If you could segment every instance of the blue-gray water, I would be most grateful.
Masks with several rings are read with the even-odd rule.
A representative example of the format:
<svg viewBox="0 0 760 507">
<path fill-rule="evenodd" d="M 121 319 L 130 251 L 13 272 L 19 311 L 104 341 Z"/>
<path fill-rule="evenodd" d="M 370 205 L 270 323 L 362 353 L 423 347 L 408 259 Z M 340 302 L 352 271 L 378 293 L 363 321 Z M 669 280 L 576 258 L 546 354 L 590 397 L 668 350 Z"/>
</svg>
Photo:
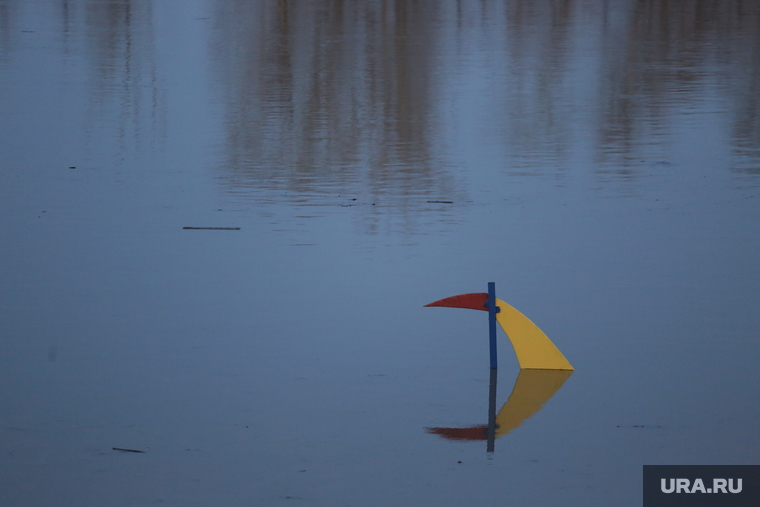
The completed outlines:
<svg viewBox="0 0 760 507">
<path fill-rule="evenodd" d="M 650 0 L 317 2 L 204 0 L 0 0 L 0 504 L 5 506 L 248 505 L 373 506 L 408 505 L 640 506 L 642 464 L 758 464 L 760 335 L 760 4 L 736 0 L 671 2 Z M 489 387 L 487 321 L 484 313 L 422 306 L 455 294 L 485 291 L 488 281 L 496 281 L 497 295 L 537 322 L 577 369 L 542 409 L 486 451 L 485 441 L 447 440 L 425 428 L 462 428 L 487 424 Z M 501 333 L 497 411 L 511 391 L 519 370 L 509 343 Z M 240 227 L 232 231 L 186 230 L 182 227 Z"/>
</svg>

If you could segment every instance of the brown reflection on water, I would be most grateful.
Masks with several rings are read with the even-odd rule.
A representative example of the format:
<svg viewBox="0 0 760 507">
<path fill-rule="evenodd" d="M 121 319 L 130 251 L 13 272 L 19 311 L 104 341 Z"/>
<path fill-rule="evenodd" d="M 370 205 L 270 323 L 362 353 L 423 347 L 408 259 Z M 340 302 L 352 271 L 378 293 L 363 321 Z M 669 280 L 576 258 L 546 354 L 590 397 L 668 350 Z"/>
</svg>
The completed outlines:
<svg viewBox="0 0 760 507">
<path fill-rule="evenodd" d="M 568 116 L 573 114 L 566 108 L 573 102 L 566 85 L 573 56 L 571 51 L 573 28 L 573 16 L 577 6 L 575 1 L 563 0 L 544 2 L 517 1 L 507 3 L 504 14 L 506 37 L 503 65 L 506 70 L 504 94 L 495 101 L 505 110 L 504 120 L 499 129 L 502 133 L 502 141 L 506 147 L 512 174 L 535 174 L 547 169 L 562 171 L 564 161 L 573 142 L 573 132 L 568 127 Z"/>
<path fill-rule="evenodd" d="M 742 33 L 747 33 L 746 37 L 731 38 L 728 42 L 735 48 L 730 56 L 737 55 L 737 64 L 743 69 L 742 78 L 733 81 L 733 107 L 736 112 L 732 128 L 732 141 L 735 151 L 740 157 L 740 162 L 734 166 L 735 170 L 749 174 L 760 175 L 760 2 L 745 2 L 735 9 L 737 15 L 733 21 Z"/>
<path fill-rule="evenodd" d="M 731 141 L 743 163 L 757 170 L 760 126 L 758 122 L 758 73 L 760 69 L 760 3 L 740 0 L 698 0 L 679 2 L 667 2 L 656 0 L 640 0 L 634 3 L 627 26 L 604 30 L 604 61 L 598 153 L 599 160 L 606 167 L 624 176 L 629 167 L 647 156 L 647 145 L 665 144 L 679 122 L 683 123 L 688 115 L 701 114 L 719 121 L 719 114 L 728 113 L 732 122 Z"/>
<path fill-rule="evenodd" d="M 104 121 L 115 125 L 117 130 L 115 150 L 120 154 L 132 149 L 153 148 L 165 137 L 166 121 L 166 107 L 165 92 L 159 82 L 155 50 L 153 19 L 153 2 L 149 0 L 122 0 L 118 1 L 80 2 L 61 2 L 61 9 L 65 51 L 73 53 L 76 42 L 70 39 L 69 32 L 78 28 L 78 24 L 82 22 L 90 80 L 87 122 L 87 130 L 90 135 L 103 128 Z"/>
<path fill-rule="evenodd" d="M 0 0 L 0 54 L 5 55 L 9 49 L 10 37 L 10 28 L 11 6 L 7 0 Z"/>
<path fill-rule="evenodd" d="M 438 13 L 438 2 L 355 2 L 336 0 L 326 2 L 224 1 L 216 2 L 212 53 L 225 104 L 225 174 L 230 190 L 246 192 L 267 191 L 256 198 L 318 203 L 327 195 L 359 195 L 363 201 L 399 209 L 426 204 L 428 199 L 462 200 L 463 194 L 448 171 L 440 147 L 435 147 L 438 124 L 433 76 L 439 55 L 439 34 L 433 21 Z"/>
<path fill-rule="evenodd" d="M 162 63 L 157 56 L 155 38 L 153 0 L 103 0 L 95 1 L 73 0 L 37 1 L 0 0 L 0 64 L 10 65 L 13 70 L 29 67 L 39 74 L 34 85 L 58 98 L 62 108 L 66 109 L 64 130 L 83 128 L 83 141 L 91 158 L 96 153 L 123 161 L 131 153 L 162 148 L 166 137 L 167 113 L 166 88 L 158 76 Z M 9 89 L 3 94 L 10 97 L 26 84 L 9 80 L 0 80 L 0 85 Z"/>
<path fill-rule="evenodd" d="M 12 34 L 16 34 L 20 30 L 16 25 L 17 6 L 15 2 L 11 0 L 0 0 L 0 63 L 9 58 L 9 54 L 11 50 L 13 39 Z"/>
<path fill-rule="evenodd" d="M 672 164 L 674 139 L 686 129 L 709 127 L 722 136 L 720 124 L 731 125 L 725 133 L 735 153 L 725 166 L 750 174 L 760 172 L 759 70 L 760 66 L 760 4 L 755 2 L 694 0 L 675 3 L 651 0 L 589 1 L 566 0 L 498 2 L 494 1 L 418 2 L 407 1 L 251 2 L 216 2 L 212 54 L 225 109 L 224 172 L 229 191 L 245 195 L 267 190 L 256 198 L 281 202 L 311 202 L 332 193 L 366 194 L 367 201 L 382 200 L 402 210 L 427 198 L 466 200 L 453 174 L 470 163 L 457 147 L 459 133 L 470 133 L 478 147 L 495 146 L 495 156 L 485 164 L 516 176 L 548 174 L 563 177 L 571 169 L 598 174 L 601 181 L 633 181 L 656 168 Z M 689 151 L 688 142 L 675 150 Z"/>
</svg>

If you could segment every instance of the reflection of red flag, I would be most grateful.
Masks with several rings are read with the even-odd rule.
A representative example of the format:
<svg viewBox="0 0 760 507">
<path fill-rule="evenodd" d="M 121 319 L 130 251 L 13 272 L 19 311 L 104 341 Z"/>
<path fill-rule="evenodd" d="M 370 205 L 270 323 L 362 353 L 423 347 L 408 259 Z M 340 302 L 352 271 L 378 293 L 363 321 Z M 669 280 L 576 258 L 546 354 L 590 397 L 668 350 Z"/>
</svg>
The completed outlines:
<svg viewBox="0 0 760 507">
<path fill-rule="evenodd" d="M 425 428 L 428 433 L 439 435 L 447 439 L 454 440 L 487 440 L 488 426 L 473 426 L 466 428 Z"/>
</svg>

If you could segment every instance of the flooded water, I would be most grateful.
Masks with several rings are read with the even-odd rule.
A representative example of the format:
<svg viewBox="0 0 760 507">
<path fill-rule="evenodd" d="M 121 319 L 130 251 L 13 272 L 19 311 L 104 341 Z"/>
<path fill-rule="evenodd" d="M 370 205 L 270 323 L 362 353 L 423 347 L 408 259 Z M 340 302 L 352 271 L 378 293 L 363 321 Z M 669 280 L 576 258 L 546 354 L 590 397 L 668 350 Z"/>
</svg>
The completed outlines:
<svg viewBox="0 0 760 507">
<path fill-rule="evenodd" d="M 9 506 L 246 505 L 373 506 L 406 505 L 640 506 L 643 464 L 759 464 L 760 372 L 760 4 L 738 0 L 554 0 L 346 1 L 142 0 L 0 0 L 0 504 Z M 487 314 L 423 305 L 457 294 L 483 292 L 494 281 L 498 297 L 523 312 L 547 334 L 576 369 L 571 375 L 522 371 L 500 330 L 498 375 L 489 374 Z"/>
</svg>

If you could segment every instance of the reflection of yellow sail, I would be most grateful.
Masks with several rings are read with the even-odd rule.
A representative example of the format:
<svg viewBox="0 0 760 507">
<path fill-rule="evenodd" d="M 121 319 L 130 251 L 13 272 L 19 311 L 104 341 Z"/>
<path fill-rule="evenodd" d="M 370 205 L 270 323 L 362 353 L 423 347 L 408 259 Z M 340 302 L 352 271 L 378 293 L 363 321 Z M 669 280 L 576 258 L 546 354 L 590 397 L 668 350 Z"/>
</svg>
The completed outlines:
<svg viewBox="0 0 760 507">
<path fill-rule="evenodd" d="M 505 332 L 513 346 L 521 369 L 574 370 L 566 358 L 540 329 L 530 320 L 517 310 L 500 299 L 496 298 L 496 303 L 500 310 L 496 315 L 497 321 Z"/>
<path fill-rule="evenodd" d="M 573 372 L 568 370 L 550 370 L 522 369 L 518 376 L 511 394 L 508 400 L 501 409 L 496 417 L 496 437 L 502 436 L 519 427 L 525 419 L 529 418 L 542 408 L 545 403 L 556 393 Z M 504 313 L 503 302 L 498 301 Z"/>
</svg>

